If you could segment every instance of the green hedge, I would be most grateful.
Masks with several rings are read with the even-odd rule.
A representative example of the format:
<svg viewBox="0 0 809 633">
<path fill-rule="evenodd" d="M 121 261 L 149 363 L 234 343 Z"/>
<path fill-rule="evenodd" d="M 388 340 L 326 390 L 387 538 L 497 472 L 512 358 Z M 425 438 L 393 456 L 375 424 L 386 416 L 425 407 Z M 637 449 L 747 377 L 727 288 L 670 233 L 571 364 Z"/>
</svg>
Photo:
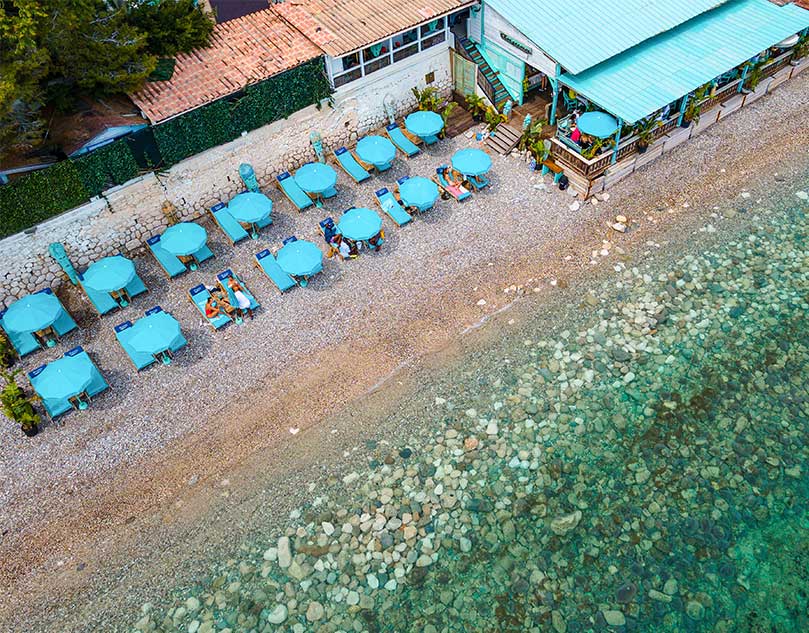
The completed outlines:
<svg viewBox="0 0 809 633">
<path fill-rule="evenodd" d="M 171 166 L 184 159 L 234 139 L 244 130 L 251 130 L 285 118 L 309 105 L 321 102 L 332 94 L 321 58 L 309 62 L 246 89 L 238 100 L 221 99 L 152 128 L 163 166 Z M 111 186 L 121 184 L 137 176 L 139 168 L 125 139 L 121 139 L 83 156 L 58 163 L 50 167 L 13 180 L 7 186 L 0 186 L 0 238 L 15 233 L 82 204 Z"/>
<path fill-rule="evenodd" d="M 140 171 L 127 143 L 123 138 L 72 160 L 76 167 L 86 190 L 90 197 L 98 195 L 103 191 L 113 186 L 122 184 L 136 177 Z"/>
<path fill-rule="evenodd" d="M 0 238 L 26 229 L 63 212 L 83 204 L 109 187 L 121 184 L 137 176 L 139 172 L 138 166 L 125 140 L 121 139 L 85 155 L 58 163 L 52 166 L 12 180 L 9 184 L 0 187 Z"/>
<path fill-rule="evenodd" d="M 48 168 L 11 181 L 8 185 L 0 187 L 0 238 L 24 230 L 66 210 L 80 205 L 87 201 L 89 197 L 77 169 L 71 161 L 63 161 Z"/>
<path fill-rule="evenodd" d="M 303 64 L 286 72 L 246 88 L 244 95 L 234 101 L 222 99 L 154 127 L 155 138 L 165 165 L 170 166 L 184 159 L 216 146 L 234 139 L 244 130 L 249 131 L 285 118 L 309 105 L 317 103 L 330 96 L 331 90 L 321 58 Z"/>
</svg>

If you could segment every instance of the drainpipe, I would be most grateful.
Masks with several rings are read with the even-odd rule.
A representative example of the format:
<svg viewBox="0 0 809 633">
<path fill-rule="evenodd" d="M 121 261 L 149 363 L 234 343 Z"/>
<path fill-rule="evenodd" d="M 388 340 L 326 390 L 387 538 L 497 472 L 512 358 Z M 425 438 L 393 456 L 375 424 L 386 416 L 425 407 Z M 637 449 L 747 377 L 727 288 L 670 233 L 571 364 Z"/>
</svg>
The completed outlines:
<svg viewBox="0 0 809 633">
<path fill-rule="evenodd" d="M 748 72 L 749 68 L 749 64 L 746 63 L 743 68 L 741 77 L 737 92 L 742 93 Z"/>
<path fill-rule="evenodd" d="M 689 95 L 685 95 L 682 101 L 678 121 L 678 126 L 681 126 L 684 118 L 684 116 L 689 99 Z"/>
<path fill-rule="evenodd" d="M 613 154 L 611 161 L 611 164 L 615 164 L 617 162 L 617 158 L 619 146 L 623 124 L 623 120 L 620 118 L 618 118 L 618 128 L 616 132 L 615 139 L 615 146 Z"/>
<path fill-rule="evenodd" d="M 559 78 L 561 69 L 560 64 L 557 63 L 555 67 L 555 76 L 549 79 L 551 83 L 553 91 L 553 96 L 552 105 L 549 123 L 551 125 L 555 125 L 556 121 L 556 117 L 559 87 L 558 78 Z"/>
</svg>

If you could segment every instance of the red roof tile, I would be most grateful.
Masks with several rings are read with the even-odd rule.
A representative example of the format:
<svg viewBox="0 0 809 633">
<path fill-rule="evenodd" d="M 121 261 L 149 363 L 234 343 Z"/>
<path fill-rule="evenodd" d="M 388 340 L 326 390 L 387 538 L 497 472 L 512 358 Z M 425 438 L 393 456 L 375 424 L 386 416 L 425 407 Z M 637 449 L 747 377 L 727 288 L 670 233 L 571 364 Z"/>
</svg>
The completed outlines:
<svg viewBox="0 0 809 633">
<path fill-rule="evenodd" d="M 473 0 L 287 0 L 270 6 L 273 10 L 282 16 L 330 55 L 339 56 L 363 47 L 434 18 L 473 4 Z"/>
<path fill-rule="evenodd" d="M 299 32 L 268 9 L 215 25 L 210 46 L 177 56 L 174 73 L 170 81 L 148 82 L 140 92 L 131 95 L 132 99 L 152 123 L 156 123 L 233 93 L 250 84 L 256 83 L 322 55 L 322 51 Z"/>
</svg>

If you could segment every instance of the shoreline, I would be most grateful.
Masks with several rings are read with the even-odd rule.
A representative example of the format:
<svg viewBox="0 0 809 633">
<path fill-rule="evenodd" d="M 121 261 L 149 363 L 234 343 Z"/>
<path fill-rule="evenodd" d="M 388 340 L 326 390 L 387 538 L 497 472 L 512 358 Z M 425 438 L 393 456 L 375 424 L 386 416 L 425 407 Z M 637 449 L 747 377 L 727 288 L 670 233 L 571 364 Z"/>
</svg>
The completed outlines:
<svg viewBox="0 0 809 633">
<path fill-rule="evenodd" d="M 334 439 L 327 427 L 337 423 L 316 422 L 319 416 L 318 409 L 301 407 L 307 400 L 307 388 L 315 389 L 307 384 L 288 392 L 283 399 L 274 400 L 282 413 L 275 413 L 280 417 L 285 412 L 289 412 L 282 426 L 265 421 L 259 426 L 263 411 L 257 409 L 253 401 L 257 396 L 242 395 L 233 403 L 225 417 L 233 423 L 226 428 L 217 429 L 220 435 L 206 438 L 212 445 L 221 438 L 223 445 L 216 448 L 217 452 L 204 445 L 194 447 L 195 451 L 204 453 L 205 467 L 195 465 L 190 469 L 184 462 L 192 460 L 188 446 L 175 446 L 165 451 L 161 461 L 166 462 L 165 472 L 153 473 L 151 478 L 142 478 L 142 472 L 134 469 L 123 476 L 131 481 L 109 480 L 100 485 L 115 489 L 119 498 L 150 491 L 155 479 L 171 482 L 170 490 L 151 491 L 156 498 L 149 499 L 146 494 L 141 494 L 144 506 L 132 522 L 126 524 L 127 518 L 112 526 L 110 513 L 118 508 L 87 509 L 89 517 L 97 517 L 102 523 L 96 528 L 99 532 L 89 531 L 91 538 L 98 534 L 107 535 L 100 543 L 85 544 L 86 549 L 96 549 L 96 558 L 108 558 L 107 566 L 112 561 L 129 558 L 127 541 L 151 530 L 152 540 L 159 540 L 161 528 L 174 533 L 179 542 L 175 547 L 182 547 L 184 530 L 189 532 L 189 540 L 193 540 L 194 526 L 199 517 L 216 514 L 217 506 L 223 504 L 239 508 L 252 502 L 251 486 L 261 486 L 261 482 L 243 483 L 240 490 L 233 490 L 233 484 L 221 486 L 222 476 L 227 475 L 230 480 L 239 480 L 244 472 L 252 473 L 256 480 L 273 480 L 273 476 L 262 472 L 256 465 L 266 458 L 266 453 L 273 452 L 281 463 L 273 467 L 290 478 L 287 487 L 301 484 L 294 477 L 300 477 L 301 468 L 294 468 L 301 463 L 307 463 L 307 468 L 320 457 L 323 450 L 330 458 L 340 460 L 340 448 L 335 441 L 333 446 L 319 447 L 314 445 L 317 438 Z M 587 204 L 583 209 L 585 214 L 593 213 L 592 217 L 586 218 L 576 234 L 572 235 L 569 242 L 547 244 L 514 265 L 505 264 L 489 277 L 493 278 L 485 296 L 487 314 L 481 315 L 476 303 L 478 295 L 484 296 L 483 290 L 476 294 L 474 301 L 464 298 L 442 308 L 454 316 L 452 327 L 460 322 L 467 328 L 484 317 L 495 321 L 524 312 L 540 312 L 553 309 L 553 304 L 578 290 L 581 284 L 589 284 L 613 261 L 613 257 L 603 258 L 599 267 L 590 267 L 588 251 L 598 246 L 599 232 L 603 235 L 604 213 Z M 332 362 L 333 351 L 324 352 L 323 357 L 309 362 L 319 369 L 311 385 L 334 384 L 335 380 L 350 378 L 351 394 L 336 414 L 335 420 L 344 420 L 344 416 L 352 417 L 349 408 L 358 397 L 366 404 L 367 425 L 380 414 L 376 400 L 396 401 L 396 394 L 402 399 L 418 382 L 418 372 L 423 366 L 429 368 L 427 373 L 441 371 L 441 363 L 450 363 L 456 358 L 462 356 L 469 343 L 457 340 L 459 335 L 463 336 L 464 329 L 452 331 L 448 327 L 449 332 L 433 341 L 419 341 L 421 347 L 411 344 L 419 350 L 403 368 L 395 362 L 397 349 L 385 349 L 381 354 L 375 340 L 365 340 L 362 349 L 351 352 L 364 360 L 353 367 Z M 625 237 L 616 237 L 614 243 L 627 245 L 631 240 L 634 249 L 643 250 L 642 240 L 648 241 L 670 233 L 676 233 L 679 227 L 697 222 L 697 213 L 703 220 L 711 216 L 710 202 L 695 202 L 687 209 L 677 202 L 681 192 L 667 190 L 655 193 L 654 200 L 644 204 L 651 206 L 666 206 L 662 201 L 669 199 L 671 204 L 678 204 L 679 211 L 663 216 L 672 223 L 664 222 L 656 224 L 642 219 L 639 227 Z M 72 588 L 80 593 L 89 591 L 100 580 L 85 578 L 95 572 L 104 577 L 103 565 L 87 562 L 88 555 L 78 548 L 70 563 L 72 567 L 61 572 L 58 579 L 63 588 L 54 593 L 68 592 Z M 615 207 L 622 205 L 626 207 L 633 204 L 633 200 L 645 195 L 641 180 L 654 180 L 655 173 L 664 169 L 656 163 L 636 176 L 625 186 L 620 186 L 611 194 L 612 204 L 604 203 L 603 207 L 607 215 L 615 213 Z M 502 294 L 502 288 L 540 278 L 542 292 L 535 293 L 529 288 L 528 298 L 517 302 L 507 313 L 493 316 L 487 311 L 502 308 L 500 301 L 504 295 L 511 302 L 509 295 Z M 260 429 L 272 432 L 264 441 L 252 446 L 248 454 L 231 458 L 231 462 L 225 460 L 229 447 L 239 443 L 240 434 Z M 760 157 L 760 164 L 750 163 L 746 173 L 771 173 L 768 169 L 781 160 L 786 164 L 794 164 L 795 159 L 801 156 L 800 148 L 794 148 L 794 154 L 777 158 L 771 155 Z M 366 365 L 376 368 L 380 363 L 375 361 L 382 357 L 386 368 L 393 368 L 392 372 L 387 372 L 388 378 L 382 380 L 382 387 L 368 392 L 362 390 L 362 385 L 371 381 Z M 488 337 L 496 336 L 495 328 L 485 324 L 467 332 L 464 336 L 477 341 L 470 346 L 485 345 Z M 731 177 L 725 178 L 716 173 L 717 179 L 712 182 L 699 184 L 706 196 L 718 196 L 719 180 L 731 183 Z M 358 438 L 349 436 L 369 430 L 346 429 L 344 438 L 340 431 L 336 436 L 349 447 L 358 443 Z M 284 508 L 296 505 L 294 496 L 282 500 L 272 515 L 282 519 Z M 205 478 L 199 477 L 197 483 L 189 489 L 187 483 L 193 475 L 187 476 L 192 470 L 202 470 L 210 473 Z M 570 260 L 548 261 L 542 258 L 549 257 L 549 250 L 558 254 L 568 253 L 577 255 Z M 74 615 L 74 617 L 90 617 L 90 613 L 102 609 L 98 601 L 85 607 L 88 611 L 86 615 Z M 695 141 L 698 145 L 713 135 L 719 136 L 724 127 L 718 123 L 716 132 L 711 132 Z M 690 146 L 685 146 L 666 160 L 670 168 L 673 161 L 689 150 Z M 14 614 L 14 621 L 20 622 L 32 615 L 20 611 Z M 733 174 L 733 183 L 738 183 L 747 175 L 742 170 Z M 289 435 L 287 427 L 300 424 L 300 435 Z M 29 630 L 49 630 L 33 628 L 39 626 L 48 626 L 47 617 L 43 623 L 31 622 Z M 121 596 L 113 591 L 104 602 L 120 601 Z M 563 282 L 555 288 L 547 283 L 550 276 Z M 61 527 L 57 524 L 46 526 L 50 530 L 62 531 L 71 524 Z M 60 617 L 58 605 L 48 605 L 47 609 L 54 609 L 53 616 Z M 431 316 L 439 323 L 443 315 L 439 309 Z M 771 176 L 761 176 L 762 183 L 771 185 Z M 731 197 L 714 199 L 730 202 L 734 200 L 737 189 Z M 582 231 L 588 244 L 582 254 Z M 202 560 L 194 560 L 193 567 L 205 566 Z M 732 127 L 737 121 L 733 117 L 725 124 Z M 157 567 L 170 567 L 169 563 L 160 562 Z M 625 213 L 637 222 L 636 213 Z M 17 588 L 25 595 L 25 583 Z M 143 544 L 138 544 L 137 552 L 146 549 Z M 309 496 L 308 488 L 301 486 L 304 490 L 303 496 Z M 89 629 L 75 628 L 61 630 L 92 630 L 92 624 Z M 7 596 L 9 609 L 13 608 L 11 598 Z M 42 603 L 36 605 L 37 610 L 45 610 Z M 76 525 L 86 525 L 88 520 L 84 519 Z M 633 261 L 644 255 L 633 254 Z M 266 387 L 259 387 L 255 392 L 260 393 Z M 83 562 L 85 566 L 80 570 L 75 569 Z M 355 341 L 346 341 L 345 345 L 353 345 Z M 26 578 L 31 581 L 37 581 L 35 576 Z M 522 282 L 514 278 L 522 274 Z M 146 463 L 142 468 L 149 469 L 151 465 Z M 81 627 L 80 621 L 71 625 Z M 19 562 L 17 567 L 25 566 L 23 562 Z M 801 80 L 801 85 L 805 86 L 807 81 Z M 115 511 L 115 515 L 120 519 L 120 513 Z M 564 270 L 561 276 L 556 270 Z M 410 346 L 405 345 L 405 354 Z M 378 377 L 372 386 L 379 383 Z M 120 537 L 121 541 L 110 542 Z M 270 377 L 266 382 L 278 378 Z M 309 451 L 310 446 L 314 448 L 313 453 Z M 103 496 L 98 502 L 104 503 Z M 62 627 L 67 621 L 61 620 Z M 185 558 L 186 564 L 192 563 Z M 389 407 L 393 405 L 382 402 Z M 228 497 L 221 496 L 226 492 Z M 688 169 L 680 168 L 681 172 Z M 404 383 L 399 385 L 392 382 Z"/>
</svg>

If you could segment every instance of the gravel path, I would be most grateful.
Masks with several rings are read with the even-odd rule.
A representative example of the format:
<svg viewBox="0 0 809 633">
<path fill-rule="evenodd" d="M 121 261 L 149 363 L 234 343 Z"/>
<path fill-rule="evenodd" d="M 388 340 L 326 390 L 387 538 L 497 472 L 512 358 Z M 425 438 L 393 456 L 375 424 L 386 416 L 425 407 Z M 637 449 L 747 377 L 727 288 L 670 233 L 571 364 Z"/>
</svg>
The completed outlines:
<svg viewBox="0 0 809 633">
<path fill-rule="evenodd" d="M 598 262 L 608 220 L 620 212 L 633 219 L 634 234 L 612 238 L 625 249 L 654 249 L 655 234 L 669 225 L 711 215 L 707 202 L 735 196 L 757 177 L 802 166 L 809 126 L 801 107 L 809 94 L 809 77 L 801 77 L 654 163 L 612 191 L 610 201 L 571 212 L 568 194 L 533 188 L 541 180 L 514 158 L 494 157 L 492 188 L 463 204 L 442 200 L 433 211 L 400 230 L 383 220 L 388 241 L 380 254 L 365 253 L 355 262 L 326 261 L 323 273 L 307 287 L 280 296 L 252 263 L 252 254 L 292 233 L 320 243 L 316 221 L 349 206 L 375 207 L 372 190 L 405 174 L 427 174 L 459 148 L 474 143 L 465 136 L 446 141 L 413 160 L 397 162 L 394 172 L 363 186 L 350 186 L 340 174 L 341 194 L 321 211 L 296 214 L 277 192 L 275 222 L 257 242 L 231 247 L 215 227 L 207 226 L 216 258 L 195 272 L 169 283 L 148 256 L 136 263 L 150 291 L 121 313 L 99 319 L 77 291 L 68 290 L 61 297 L 82 327 L 58 347 L 25 360 L 26 370 L 60 355 L 71 346 L 81 344 L 90 352 L 113 388 L 83 414 L 71 414 L 30 441 L 6 423 L 0 429 L 1 618 L 14 627 L 36 612 L 37 622 L 25 630 L 46 630 L 55 614 L 72 615 L 72 630 L 83 630 L 80 606 L 58 598 L 86 588 L 148 542 L 148 532 L 169 523 L 203 541 L 191 526 L 215 498 L 247 496 L 248 483 L 236 493 L 221 478 L 266 458 L 269 447 L 279 469 L 286 469 L 290 482 L 311 480 L 295 470 L 296 456 L 316 467 L 305 447 L 290 448 L 292 427 L 308 442 L 329 440 L 317 423 L 325 414 L 337 411 L 413 358 L 442 347 L 476 322 L 512 301 L 524 288 L 542 296 L 588 275 L 594 250 Z M 190 344 L 171 367 L 159 367 L 137 374 L 113 338 L 112 325 L 136 317 L 156 302 L 179 318 Z M 184 292 L 198 282 L 213 283 L 215 273 L 228 266 L 240 274 L 263 305 L 253 321 L 216 333 L 201 319 Z M 189 482 L 207 483 L 196 501 L 185 499 Z M 42 603 L 30 599 L 47 587 Z"/>
</svg>

